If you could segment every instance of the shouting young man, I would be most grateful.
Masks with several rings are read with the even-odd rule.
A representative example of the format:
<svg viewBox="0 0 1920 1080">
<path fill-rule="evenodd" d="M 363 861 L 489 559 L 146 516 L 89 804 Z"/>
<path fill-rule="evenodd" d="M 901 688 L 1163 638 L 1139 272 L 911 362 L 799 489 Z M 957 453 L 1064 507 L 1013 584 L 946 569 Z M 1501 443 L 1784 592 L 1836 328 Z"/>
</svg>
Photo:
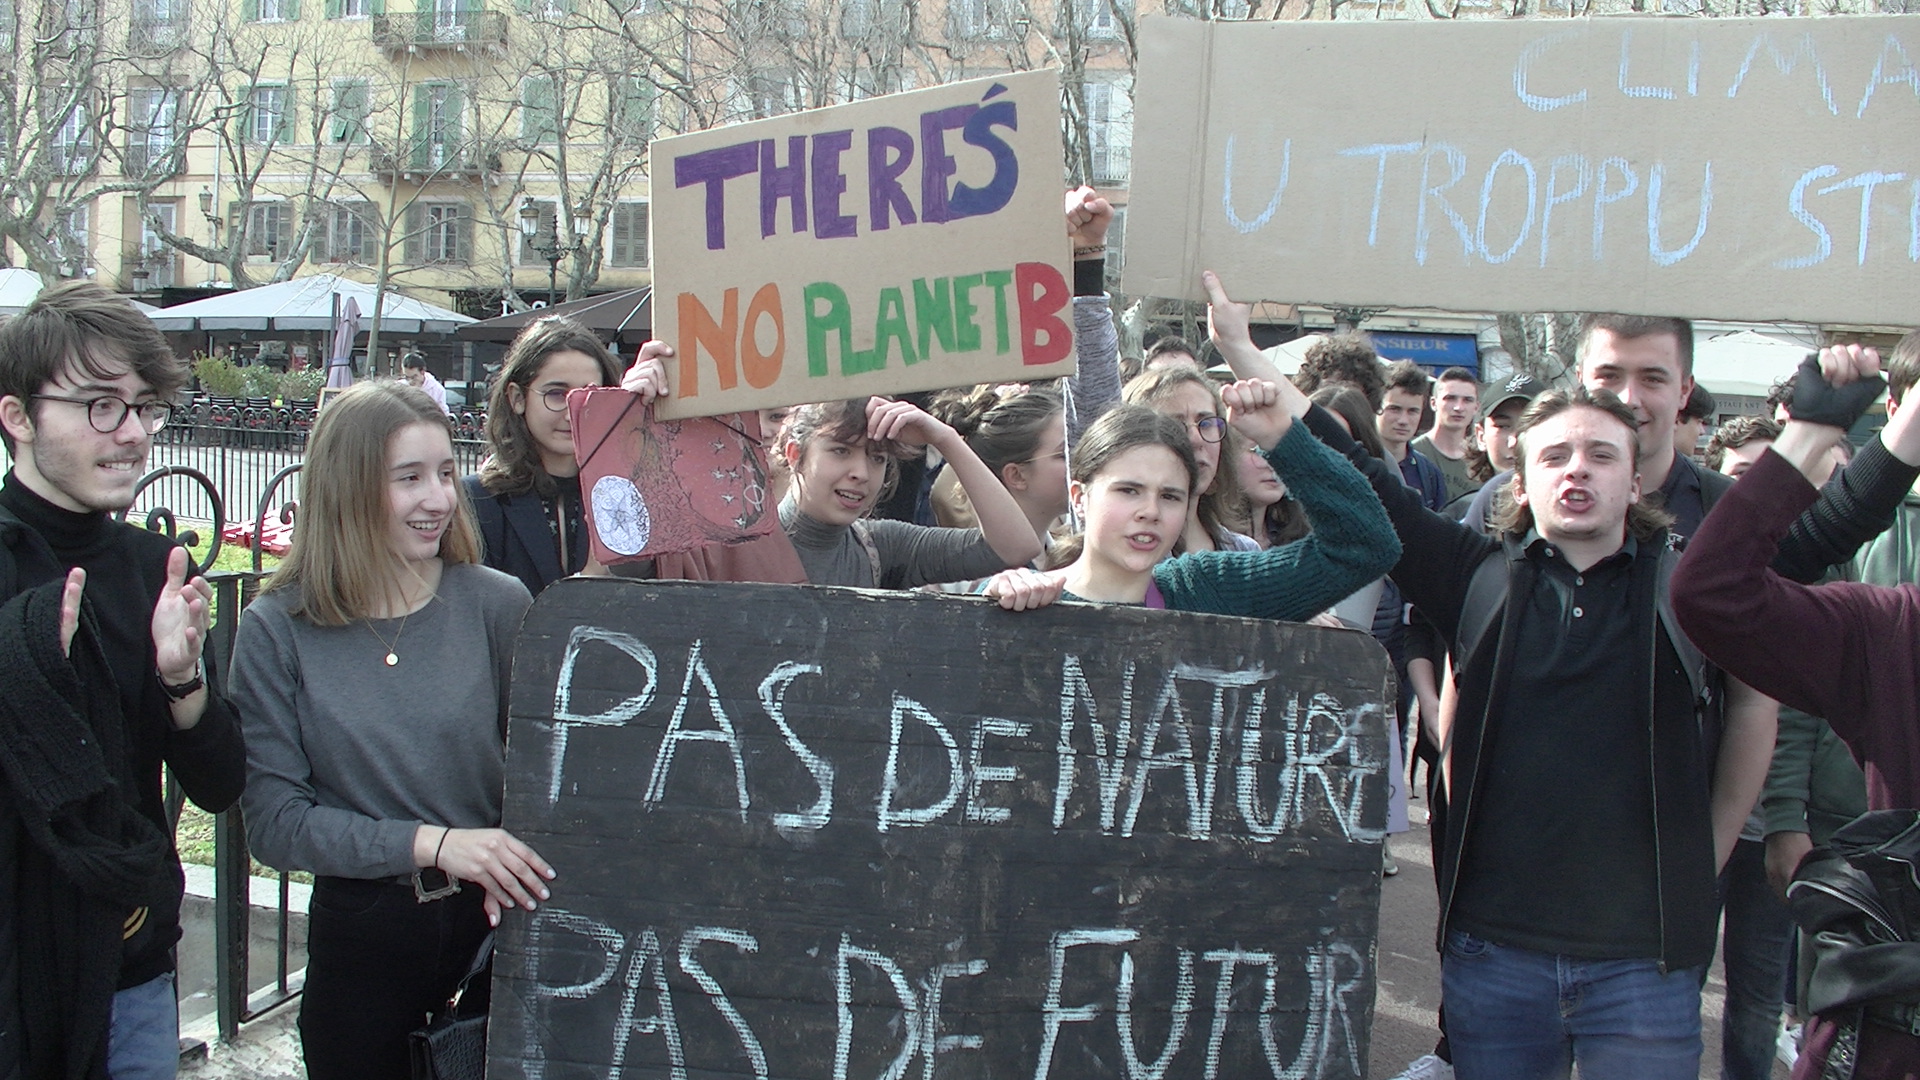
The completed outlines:
<svg viewBox="0 0 1920 1080">
<path fill-rule="evenodd" d="M 1717 930 L 1716 878 L 1761 787 L 1774 740 L 1775 703 L 1708 666 L 1665 612 L 1666 584 L 1677 556 L 1666 542 L 1666 518 L 1642 500 L 1640 419 L 1611 392 L 1582 389 L 1536 397 L 1518 422 L 1515 498 L 1491 538 L 1427 509 L 1391 468 L 1366 454 L 1324 409 L 1302 410 L 1310 430 L 1366 472 L 1403 542 L 1393 579 L 1450 643 L 1459 706 L 1441 740 L 1450 746 L 1436 854 L 1444 1007 L 1453 1065 L 1461 1079 L 1566 1077 L 1577 1063 L 1583 1075 L 1694 1080 L 1700 1058 L 1700 987 Z M 1237 372 L 1262 360 L 1245 333 L 1245 314 L 1208 274 L 1217 346 Z"/>
</svg>

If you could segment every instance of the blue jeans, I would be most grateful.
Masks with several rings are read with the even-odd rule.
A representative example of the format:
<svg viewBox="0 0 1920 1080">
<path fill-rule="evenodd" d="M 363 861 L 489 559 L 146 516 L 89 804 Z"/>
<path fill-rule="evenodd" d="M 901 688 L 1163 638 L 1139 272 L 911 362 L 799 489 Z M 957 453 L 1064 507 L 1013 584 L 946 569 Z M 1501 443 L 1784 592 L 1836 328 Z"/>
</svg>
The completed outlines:
<svg viewBox="0 0 1920 1080">
<path fill-rule="evenodd" d="M 1583 1080 L 1697 1080 L 1701 1050 L 1698 967 L 1661 974 L 1654 960 L 1585 960 L 1499 945 L 1450 929 L 1441 961 L 1446 1030 L 1457 1080 L 1565 1080 L 1577 1061 Z"/>
<path fill-rule="evenodd" d="M 113 998 L 109 1032 L 108 1071 L 113 1080 L 175 1080 L 179 1059 L 179 1023 L 174 974 L 170 972 L 145 983 L 117 992 Z"/>
<path fill-rule="evenodd" d="M 1770 1080 L 1772 1072 L 1795 927 L 1790 911 L 1766 878 L 1764 843 L 1740 839 L 1719 879 L 1724 913 L 1723 954 L 1727 991 L 1722 1043 L 1722 1080 Z"/>
</svg>

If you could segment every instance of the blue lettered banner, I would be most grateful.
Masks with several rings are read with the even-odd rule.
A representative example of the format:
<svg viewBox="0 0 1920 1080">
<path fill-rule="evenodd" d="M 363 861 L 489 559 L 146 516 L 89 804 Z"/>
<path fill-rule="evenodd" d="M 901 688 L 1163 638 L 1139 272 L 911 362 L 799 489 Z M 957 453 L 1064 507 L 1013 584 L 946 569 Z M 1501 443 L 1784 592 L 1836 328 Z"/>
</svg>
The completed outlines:
<svg viewBox="0 0 1920 1080">
<path fill-rule="evenodd" d="M 1215 23 L 1143 18 L 1136 116 L 1135 160 L 1124 287 L 1128 292 L 1199 299 L 1198 271 L 1216 268 L 1237 297 L 1329 304 L 1421 306 L 1457 310 L 1601 310 L 1716 318 L 1911 325 L 1920 275 L 1920 16 L 1860 16 L 1793 19 L 1603 19 L 1433 23 Z"/>
</svg>

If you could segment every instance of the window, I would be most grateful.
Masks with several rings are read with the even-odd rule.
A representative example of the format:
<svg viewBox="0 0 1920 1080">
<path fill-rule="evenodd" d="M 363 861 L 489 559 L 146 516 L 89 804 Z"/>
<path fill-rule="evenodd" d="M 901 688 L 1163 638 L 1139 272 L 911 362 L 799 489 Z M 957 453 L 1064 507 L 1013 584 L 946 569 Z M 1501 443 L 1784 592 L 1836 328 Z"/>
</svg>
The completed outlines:
<svg viewBox="0 0 1920 1080">
<path fill-rule="evenodd" d="M 435 171 L 457 165 L 462 136 L 463 104 L 464 97 L 459 86 L 452 83 L 422 83 L 414 91 L 414 148 L 410 165 L 414 170 Z"/>
<path fill-rule="evenodd" d="M 1214 18 L 1227 19 L 1244 19 L 1250 16 L 1250 0 L 1168 0 L 1168 13 L 1207 19 Z"/>
<path fill-rule="evenodd" d="M 863 40 L 873 33 L 876 28 L 878 0 L 842 0 L 840 15 L 840 34 L 850 40 Z"/>
<path fill-rule="evenodd" d="M 249 210 L 247 232 L 247 256 L 278 260 L 285 248 L 291 217 L 288 206 L 282 202 L 264 202 L 254 204 Z"/>
<path fill-rule="evenodd" d="M 250 21 L 296 21 L 299 16 L 298 0 L 244 0 L 245 17 Z"/>
<path fill-rule="evenodd" d="M 620 76 L 608 89 L 612 99 L 611 122 L 611 134 L 615 140 L 641 142 L 649 140 L 653 132 L 654 118 L 655 88 L 653 82 L 645 75 Z"/>
<path fill-rule="evenodd" d="M 71 176 L 85 174 L 92 166 L 95 155 L 95 144 L 92 120 L 84 104 L 75 104 L 69 109 L 55 129 L 50 149 L 52 166 L 57 174 Z"/>
<path fill-rule="evenodd" d="M 177 170 L 176 152 L 178 91 L 168 88 L 134 88 L 129 91 L 129 122 L 124 151 L 124 161 L 127 175 L 138 177 L 169 175 Z"/>
<path fill-rule="evenodd" d="M 414 203 L 408 208 L 404 262 L 417 265 L 432 263 L 465 263 L 470 259 L 472 217 L 465 203 Z"/>
<path fill-rule="evenodd" d="M 1011 23 L 1003 10 L 1001 0 L 951 0 L 948 11 L 950 36 L 960 40 L 976 40 L 1008 36 Z"/>
<path fill-rule="evenodd" d="M 182 0 L 135 0 L 132 6 L 129 44 L 134 52 L 166 51 L 179 47 L 184 39 L 185 20 Z"/>
<path fill-rule="evenodd" d="M 1118 186 L 1126 183 L 1129 171 L 1132 128 L 1132 110 L 1130 98 L 1123 87 L 1114 83 L 1089 83 L 1085 85 L 1092 173 L 1090 183 L 1105 186 Z"/>
<path fill-rule="evenodd" d="M 1118 30 L 1114 14 L 1114 4 L 1108 0 L 1074 0 L 1076 6 L 1074 14 L 1078 17 L 1080 26 L 1090 38 L 1103 39 L 1118 37 Z"/>
<path fill-rule="evenodd" d="M 551 76 L 532 76 L 523 80 L 521 88 L 521 138 L 530 143 L 558 143 L 560 131 L 555 83 Z"/>
<path fill-rule="evenodd" d="M 324 224 L 315 239 L 313 257 L 319 262 L 369 264 L 374 262 L 374 211 L 372 203 L 356 202 L 328 207 L 324 212 Z"/>
<path fill-rule="evenodd" d="M 541 244 L 554 244 L 556 235 L 555 230 L 557 223 L 557 204 L 549 201 L 535 201 L 539 214 L 539 224 L 532 238 L 520 235 L 517 262 L 521 265 L 543 265 L 546 260 L 536 247 Z M 518 219 L 515 223 L 517 232 Z"/>
<path fill-rule="evenodd" d="M 89 208 L 84 204 L 56 212 L 50 239 L 63 277 L 78 277 L 91 263 L 89 220 Z"/>
<path fill-rule="evenodd" d="M 744 105 L 747 117 L 754 119 L 774 117 L 806 108 L 803 95 L 796 79 L 791 72 L 780 69 L 767 69 L 750 75 L 746 83 Z"/>
<path fill-rule="evenodd" d="M 291 89 L 285 85 L 273 84 L 260 84 L 253 88 L 246 115 L 246 135 L 250 141 L 265 145 L 291 140 L 293 132 L 292 124 Z"/>
<path fill-rule="evenodd" d="M 146 289 L 168 288 L 176 284 L 176 260 L 173 249 L 166 245 L 161 234 L 175 232 L 178 206 L 171 202 L 155 202 L 148 205 L 140 220 L 139 245 L 134 254 L 134 269 L 144 273 L 128 275 L 142 280 Z"/>
<path fill-rule="evenodd" d="M 624 202 L 614 205 L 611 223 L 611 248 L 608 264 L 615 267 L 646 267 L 648 263 L 648 236 L 649 204 L 644 202 Z"/>
<path fill-rule="evenodd" d="M 327 130 L 329 140 L 334 144 L 347 145 L 364 145 L 370 142 L 367 121 L 370 111 L 370 86 L 365 79 L 341 79 L 333 82 L 331 115 Z"/>
<path fill-rule="evenodd" d="M 381 6 L 372 0 L 327 0 L 325 15 L 327 19 L 362 18 L 380 12 Z"/>
</svg>

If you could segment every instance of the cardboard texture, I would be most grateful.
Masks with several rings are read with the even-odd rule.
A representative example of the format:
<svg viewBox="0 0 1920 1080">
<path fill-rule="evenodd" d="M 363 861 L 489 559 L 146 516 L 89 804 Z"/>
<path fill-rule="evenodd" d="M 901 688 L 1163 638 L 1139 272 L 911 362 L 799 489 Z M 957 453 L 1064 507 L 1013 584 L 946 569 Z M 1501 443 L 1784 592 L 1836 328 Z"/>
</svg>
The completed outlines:
<svg viewBox="0 0 1920 1080">
<path fill-rule="evenodd" d="M 1229 23 L 1143 17 L 1136 100 L 1134 157 L 1124 282 L 1127 292 L 1201 300 L 1199 270 L 1216 269 L 1236 299 L 1482 311 L 1601 310 L 1710 318 L 1911 325 L 1920 272 L 1920 15 L 1811 18 Z"/>
<path fill-rule="evenodd" d="M 655 334 L 678 351 L 668 370 L 673 393 L 658 411 L 666 419 L 854 397 L 1065 375 L 1073 371 L 1070 252 L 1062 217 L 1058 73 L 1047 70 L 1002 75 L 658 140 L 650 150 L 657 167 L 651 223 Z"/>
<path fill-rule="evenodd" d="M 567 395 L 594 558 L 607 566 L 720 544 L 735 544 L 772 533 L 778 519 L 767 501 L 767 462 L 759 441 L 758 416 L 751 414 L 669 421 L 657 419 L 636 395 L 623 390 L 592 388 Z"/>
<path fill-rule="evenodd" d="M 1388 658 L 1370 636 L 1297 624 L 1072 603 L 1014 615 L 985 600 L 832 588 L 567 578 L 540 594 L 516 644 L 503 824 L 557 868 L 551 901 L 504 918 L 495 959 L 487 1067 L 493 1079 L 585 1080 L 590 1077 L 797 1078 L 965 1077 L 1358 1078 L 1364 1073 L 1375 993 L 1375 948 L 1388 781 Z"/>
</svg>

